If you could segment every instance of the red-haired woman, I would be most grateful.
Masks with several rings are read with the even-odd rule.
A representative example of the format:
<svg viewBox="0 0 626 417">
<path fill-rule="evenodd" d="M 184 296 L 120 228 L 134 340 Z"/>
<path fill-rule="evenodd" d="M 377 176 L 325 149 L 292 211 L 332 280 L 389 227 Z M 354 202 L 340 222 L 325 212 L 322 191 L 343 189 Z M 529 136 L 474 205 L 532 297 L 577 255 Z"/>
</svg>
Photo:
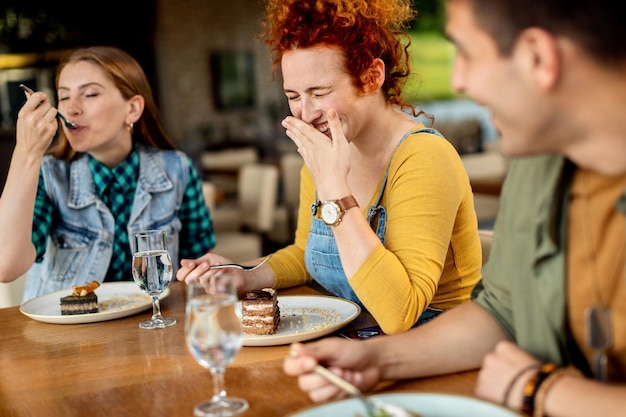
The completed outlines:
<svg viewBox="0 0 626 417">
<path fill-rule="evenodd" d="M 267 3 L 264 36 L 272 55 L 274 69 L 281 68 L 284 89 L 292 115 L 283 120 L 282 125 L 304 159 L 297 230 L 294 244 L 277 251 L 268 263 L 253 272 L 237 273 L 242 291 L 267 287 L 283 288 L 314 281 L 331 293 L 358 303 L 370 312 L 387 334 L 401 332 L 469 299 L 472 288 L 480 278 L 481 252 L 471 188 L 460 158 L 452 145 L 433 130 L 415 121 L 416 109 L 401 98 L 402 86 L 409 74 L 409 61 L 403 29 L 415 16 L 408 0 L 271 0 Z M 195 261 L 184 260 L 178 278 L 182 280 L 209 279 L 216 272 L 207 270 L 209 264 L 229 261 L 213 253 Z"/>
</svg>

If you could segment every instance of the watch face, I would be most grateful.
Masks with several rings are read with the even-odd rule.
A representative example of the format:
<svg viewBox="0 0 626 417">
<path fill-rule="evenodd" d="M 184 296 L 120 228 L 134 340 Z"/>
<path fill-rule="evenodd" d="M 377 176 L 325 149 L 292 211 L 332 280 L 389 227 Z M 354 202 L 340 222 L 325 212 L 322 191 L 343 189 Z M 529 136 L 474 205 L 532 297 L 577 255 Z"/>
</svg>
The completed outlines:
<svg viewBox="0 0 626 417">
<path fill-rule="evenodd" d="M 321 215 L 322 219 L 325 223 L 330 225 L 336 223 L 339 217 L 339 207 L 334 202 L 328 202 L 321 205 Z"/>
</svg>

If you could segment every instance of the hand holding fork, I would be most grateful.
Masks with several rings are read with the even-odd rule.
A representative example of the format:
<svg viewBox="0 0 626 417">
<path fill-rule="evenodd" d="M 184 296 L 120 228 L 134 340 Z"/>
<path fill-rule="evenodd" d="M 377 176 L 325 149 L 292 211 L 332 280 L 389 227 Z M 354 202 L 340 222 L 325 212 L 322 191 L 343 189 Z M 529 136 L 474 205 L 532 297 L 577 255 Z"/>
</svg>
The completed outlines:
<svg viewBox="0 0 626 417">
<path fill-rule="evenodd" d="M 74 123 L 70 122 L 57 110 L 57 116 L 65 125 L 68 129 L 76 129 L 77 127 Z M 30 96 L 30 95 L 34 94 L 34 91 L 25 85 L 20 83 L 19 87 Z"/>
</svg>

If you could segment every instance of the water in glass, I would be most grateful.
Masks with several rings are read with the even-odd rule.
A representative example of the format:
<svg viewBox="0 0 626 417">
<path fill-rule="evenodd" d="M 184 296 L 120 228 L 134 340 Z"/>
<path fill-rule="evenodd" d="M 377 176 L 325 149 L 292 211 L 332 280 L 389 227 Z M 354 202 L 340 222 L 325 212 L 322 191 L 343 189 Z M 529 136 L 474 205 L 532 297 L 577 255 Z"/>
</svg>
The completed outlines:
<svg viewBox="0 0 626 417">
<path fill-rule="evenodd" d="M 210 400 L 197 405 L 194 409 L 194 415 L 203 417 L 214 416 L 232 416 L 240 413 L 249 408 L 246 400 L 227 396 L 224 384 L 224 374 L 227 366 L 241 349 L 242 343 L 242 331 L 241 320 L 236 308 L 238 300 L 234 281 L 230 275 L 214 277 L 211 284 L 206 286 L 196 283 L 188 283 L 188 295 L 186 309 L 186 320 L 185 331 L 188 349 L 192 355 L 204 368 L 209 369 L 213 377 L 213 396 Z"/>
<path fill-rule="evenodd" d="M 171 258 L 167 247 L 165 233 L 162 231 L 155 230 L 151 231 L 141 232 L 134 235 L 132 270 L 133 279 L 138 286 L 152 298 L 153 304 L 153 313 L 150 320 L 140 323 L 139 327 L 145 329 L 152 329 L 168 327 L 176 323 L 176 320 L 172 318 L 164 318 L 161 313 L 160 307 L 159 296 L 166 290 L 170 283 L 173 275 L 173 268 Z"/>
<path fill-rule="evenodd" d="M 152 296 L 161 294 L 169 285 L 171 281 L 173 272 L 169 252 L 166 250 L 148 250 L 141 252 L 136 252 L 133 256 L 133 276 L 136 283 L 142 290 Z"/>
</svg>

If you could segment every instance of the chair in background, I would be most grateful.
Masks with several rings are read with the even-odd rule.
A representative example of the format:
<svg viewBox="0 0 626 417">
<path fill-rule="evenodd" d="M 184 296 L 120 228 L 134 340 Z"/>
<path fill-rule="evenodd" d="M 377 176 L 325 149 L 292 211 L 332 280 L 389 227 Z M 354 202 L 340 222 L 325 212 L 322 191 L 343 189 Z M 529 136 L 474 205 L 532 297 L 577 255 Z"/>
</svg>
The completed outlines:
<svg viewBox="0 0 626 417">
<path fill-rule="evenodd" d="M 479 229 L 478 231 L 481 243 L 482 253 L 482 265 L 484 266 L 489 259 L 490 253 L 493 237 L 493 230 Z"/>
<path fill-rule="evenodd" d="M 233 201 L 215 205 L 212 213 L 217 242 L 214 252 L 236 261 L 242 261 L 262 257 L 266 240 L 275 223 L 275 212 L 277 204 L 279 184 L 279 169 L 276 165 L 261 163 L 250 163 L 242 166 L 238 177 L 237 198 Z"/>
<path fill-rule="evenodd" d="M 227 196 L 232 196 L 236 195 L 238 184 L 238 175 L 241 168 L 246 164 L 259 162 L 259 158 L 258 151 L 253 147 L 243 147 L 241 148 L 236 148 L 212 151 L 203 151 L 201 157 L 201 164 L 203 172 L 203 178 L 214 183 L 221 193 Z"/>
<path fill-rule="evenodd" d="M 205 202 L 211 213 L 215 210 L 217 190 L 215 184 L 210 181 L 204 180 L 202 183 L 202 190 Z"/>
<path fill-rule="evenodd" d="M 490 257 L 490 253 L 494 234 L 493 230 L 489 229 L 479 229 L 478 231 L 481 244 L 482 254 L 482 266 L 484 267 L 488 261 Z M 472 299 L 480 292 L 483 287 L 482 277 L 472 290 Z"/>
<path fill-rule="evenodd" d="M 26 273 L 13 282 L 7 283 L 0 283 L 0 308 L 5 308 L 17 306 L 21 304 L 23 294 L 26 280 Z"/>
<path fill-rule="evenodd" d="M 470 180 L 474 195 L 474 204 L 479 226 L 479 228 L 488 229 L 492 227 L 500 205 L 500 199 L 499 195 L 503 180 L 508 170 L 508 159 L 499 151 L 499 141 L 494 141 L 484 145 L 484 151 L 480 153 L 469 154 L 461 156 L 462 161 Z"/>
<path fill-rule="evenodd" d="M 302 157 L 296 152 L 286 152 L 280 158 L 281 191 L 280 195 L 279 204 L 276 210 L 275 221 L 275 225 L 269 236 L 271 241 L 281 245 L 285 245 L 293 242 L 297 220 L 299 204 L 300 180 L 300 173 L 304 163 Z"/>
<path fill-rule="evenodd" d="M 297 218 L 297 214 L 299 206 L 300 180 L 300 175 L 304 162 L 301 156 L 297 153 L 286 153 L 281 156 L 280 162 L 283 197 L 283 203 L 286 207 L 290 215 L 291 219 L 290 230 L 295 232 L 295 223 Z"/>
</svg>

